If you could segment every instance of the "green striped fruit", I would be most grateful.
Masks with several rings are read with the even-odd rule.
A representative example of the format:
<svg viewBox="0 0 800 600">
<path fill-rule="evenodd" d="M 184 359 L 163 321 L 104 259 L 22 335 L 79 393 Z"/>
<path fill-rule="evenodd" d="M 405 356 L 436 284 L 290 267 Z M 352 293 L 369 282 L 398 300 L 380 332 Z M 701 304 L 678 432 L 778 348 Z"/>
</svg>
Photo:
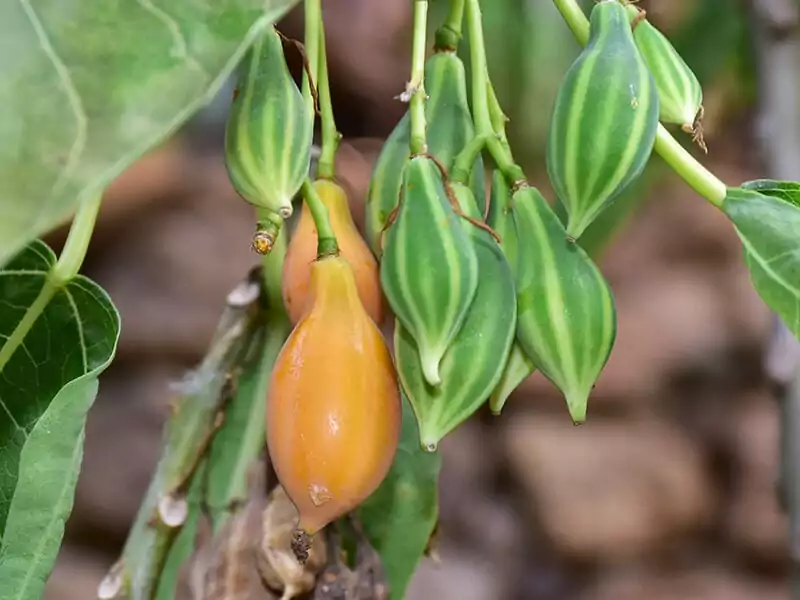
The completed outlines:
<svg viewBox="0 0 800 600">
<path fill-rule="evenodd" d="M 313 117 L 291 75 L 285 61 L 281 39 L 275 27 L 270 27 L 251 47 L 239 68 L 237 88 L 227 121 L 225 137 L 226 165 L 231 182 L 239 194 L 251 204 L 271 210 L 285 219 L 293 214 L 292 201 L 309 171 L 313 131 Z"/>
<path fill-rule="evenodd" d="M 384 250 L 380 268 L 381 285 L 393 313 L 414 340 L 419 350 L 420 367 L 426 381 L 433 386 L 441 384 L 440 363 L 448 347 L 462 326 L 478 287 L 478 264 L 472 240 L 450 202 L 440 170 L 432 158 L 421 155 L 411 158 L 404 170 L 402 193 L 395 221 L 387 228 L 384 238 Z"/>
<path fill-rule="evenodd" d="M 495 415 L 500 415 L 510 395 L 535 371 L 535 364 L 525 351 L 519 341 L 515 339 L 511 349 L 500 379 L 489 397 L 489 403 L 490 411 Z"/>
<path fill-rule="evenodd" d="M 468 103 L 465 70 L 461 60 L 454 52 L 438 51 L 429 58 L 425 67 L 425 86 L 428 97 L 425 109 L 426 115 L 428 152 L 437 158 L 449 172 L 456 156 L 474 137 L 474 127 Z M 397 205 L 402 179 L 402 172 L 410 157 L 409 148 L 410 118 L 407 112 L 384 143 L 373 170 L 366 206 L 365 228 L 367 241 L 377 257 L 381 256 L 380 239 L 388 218 Z M 482 157 L 478 156 L 474 164 L 469 182 L 483 211 L 485 203 L 484 174 Z"/>
<path fill-rule="evenodd" d="M 616 335 L 616 315 L 612 293 L 600 271 L 580 246 L 565 239 L 564 226 L 539 192 L 534 187 L 523 187 L 514 193 L 514 206 L 519 238 L 527 244 L 519 256 L 517 336 L 524 350 L 533 360 L 539 370 L 564 393 L 572 420 L 577 423 L 585 421 L 588 397 L 610 354 Z"/>
<path fill-rule="evenodd" d="M 512 271 L 516 282 L 519 245 L 514 214 L 511 190 L 504 176 L 499 170 L 495 170 L 492 176 L 492 183 L 487 223 L 501 238 L 501 248 Z M 489 400 L 490 411 L 494 414 L 500 414 L 504 405 L 511 393 L 526 379 L 534 372 L 535 366 L 531 358 L 526 354 L 518 340 L 515 338 L 500 380 L 491 394 Z"/>
<path fill-rule="evenodd" d="M 546 163 L 551 182 L 568 215 L 567 236 L 577 240 L 595 218 L 642 172 L 652 152 L 658 125 L 658 97 L 652 76 L 636 47 L 625 7 L 615 0 L 602 0 L 591 9 L 589 42 L 568 71 L 560 86 L 555 102 L 547 144 Z"/>
<path fill-rule="evenodd" d="M 412 336 L 400 323 L 396 324 L 394 343 L 396 364 L 402 387 L 412 406 L 418 422 L 421 446 L 433 452 L 441 439 L 474 413 L 486 401 L 502 375 L 506 357 L 510 351 L 516 328 L 516 301 L 513 274 L 495 239 L 486 231 L 467 222 L 461 221 L 475 247 L 480 283 L 463 325 L 444 354 L 440 368 L 442 383 L 438 386 L 430 386 L 421 370 L 419 352 Z M 453 188 L 464 213 L 473 218 L 480 218 L 476 201 L 469 187 L 454 183 Z"/>
<path fill-rule="evenodd" d="M 692 132 L 695 128 L 702 109 L 703 91 L 696 76 L 664 34 L 643 17 L 644 12 L 630 4 L 627 8 L 630 16 L 634 18 L 633 36 L 637 47 L 652 75 L 657 89 L 659 101 L 659 117 L 662 122 L 681 125 L 685 131 Z"/>
</svg>

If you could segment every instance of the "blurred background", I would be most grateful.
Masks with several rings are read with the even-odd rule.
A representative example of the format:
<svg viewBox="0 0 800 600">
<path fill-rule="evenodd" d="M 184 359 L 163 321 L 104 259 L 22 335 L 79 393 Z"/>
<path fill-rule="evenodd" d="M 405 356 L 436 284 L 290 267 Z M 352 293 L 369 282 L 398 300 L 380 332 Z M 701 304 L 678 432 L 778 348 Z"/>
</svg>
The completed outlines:
<svg viewBox="0 0 800 600">
<path fill-rule="evenodd" d="M 737 236 L 725 217 L 693 192 L 655 157 L 638 185 L 617 204 L 616 213 L 632 214 L 599 261 L 616 295 L 620 327 L 614 351 L 590 402 L 588 424 L 574 428 L 558 393 L 541 375 L 533 375 L 514 395 L 500 418 L 480 414 L 444 441 L 438 561 L 424 560 L 408 593 L 409 600 L 771 600 L 789 598 L 788 524 L 777 503 L 775 489 L 779 460 L 779 408 L 763 360 L 773 327 L 772 317 L 750 285 Z M 64 549 L 48 586 L 46 600 L 94 599 L 97 586 L 118 555 L 154 469 L 173 384 L 202 357 L 230 289 L 258 262 L 250 247 L 254 215 L 228 184 L 221 151 L 230 86 L 176 136 L 135 164 L 109 190 L 84 271 L 108 290 L 123 316 L 123 332 L 116 361 L 102 377 L 100 395 L 89 419 L 85 460 Z M 777 148 L 782 128 L 763 134 L 770 121 L 770 80 L 797 81 L 800 50 L 783 62 L 769 60 L 769 53 L 797 28 L 797 2 L 763 2 L 764 13 L 736 0 L 641 0 L 652 22 L 665 31 L 704 84 L 707 155 L 701 160 L 729 185 L 766 175 L 800 178 L 798 160 L 777 175 L 775 161 L 793 158 Z M 394 97 L 403 90 L 409 69 L 411 1 L 407 0 L 326 0 L 324 6 L 336 118 L 344 137 L 337 164 L 360 225 L 371 168 L 382 143 L 406 109 Z M 543 158 L 549 115 L 560 79 L 580 50 L 549 0 L 491 0 L 483 3 L 491 75 L 510 120 L 509 133 L 515 153 L 531 179 L 549 194 Z M 285 34 L 302 40 L 302 11 L 293 11 L 280 26 Z M 447 2 L 434 0 L 431 30 L 439 24 Z M 55 232 L 48 241 L 59 247 L 65 232 Z"/>
</svg>

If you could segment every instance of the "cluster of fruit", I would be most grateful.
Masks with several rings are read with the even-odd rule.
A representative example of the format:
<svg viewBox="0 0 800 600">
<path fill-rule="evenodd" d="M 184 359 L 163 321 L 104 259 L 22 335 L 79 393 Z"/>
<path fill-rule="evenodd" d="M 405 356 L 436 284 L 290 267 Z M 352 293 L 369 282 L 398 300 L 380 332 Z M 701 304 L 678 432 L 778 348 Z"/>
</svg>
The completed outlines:
<svg viewBox="0 0 800 600">
<path fill-rule="evenodd" d="M 466 6 L 473 51 L 472 108 L 464 65 L 443 31 L 425 65 L 420 90 L 425 90 L 423 147 L 412 152 L 413 106 L 388 138 L 375 165 L 366 206 L 366 242 L 355 227 L 344 190 L 328 176 L 308 181 L 315 109 L 294 82 L 286 66 L 280 34 L 274 28 L 258 41 L 244 61 L 226 135 L 227 164 L 232 182 L 242 197 L 265 210 L 267 228 L 260 232 L 261 250 L 269 251 L 285 220 L 293 214 L 292 199 L 301 191 L 305 201 L 284 261 L 282 283 L 283 302 L 294 327 L 273 368 L 266 413 L 268 450 L 279 479 L 300 513 L 299 530 L 310 536 L 355 507 L 377 488 L 390 468 L 398 443 L 403 396 L 409 401 L 418 422 L 420 444 L 429 451 L 486 402 L 498 414 L 512 391 L 537 368 L 563 393 L 574 422 L 584 421 L 588 397 L 611 352 L 617 328 L 612 292 L 597 266 L 576 241 L 604 209 L 640 175 L 653 149 L 659 121 L 679 123 L 701 144 L 702 93 L 696 78 L 664 36 L 633 5 L 616 0 L 602 0 L 592 8 L 587 45 L 565 77 L 555 102 L 547 151 L 547 170 L 567 217 L 564 223 L 514 162 L 505 134 L 505 120 L 480 59 L 480 15 L 475 1 Z M 387 304 L 394 319 L 393 357 L 379 330 Z M 483 154 L 492 156 L 488 186 Z"/>
</svg>

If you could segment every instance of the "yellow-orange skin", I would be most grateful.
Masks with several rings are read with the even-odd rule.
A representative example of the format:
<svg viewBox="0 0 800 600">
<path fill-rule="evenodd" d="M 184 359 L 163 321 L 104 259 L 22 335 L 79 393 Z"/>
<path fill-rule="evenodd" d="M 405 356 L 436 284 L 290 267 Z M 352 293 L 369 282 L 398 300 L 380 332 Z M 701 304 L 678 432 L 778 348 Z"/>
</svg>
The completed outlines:
<svg viewBox="0 0 800 600">
<path fill-rule="evenodd" d="M 361 236 L 352 218 L 346 193 L 341 186 L 332 181 L 319 179 L 313 184 L 323 204 L 327 207 L 332 229 L 337 238 L 340 254 L 351 264 L 361 300 L 367 312 L 376 323 L 380 324 L 383 318 L 383 304 L 378 265 L 366 242 Z M 304 201 L 298 224 L 290 240 L 282 272 L 282 287 L 284 303 L 292 324 L 296 324 L 304 313 L 308 300 L 311 265 L 317 255 L 317 231 L 309 208 Z"/>
<path fill-rule="evenodd" d="M 351 267 L 343 257 L 326 257 L 311 264 L 309 308 L 286 341 L 274 365 L 268 392 L 266 422 L 268 449 L 278 478 L 300 513 L 299 527 L 310 535 L 356 507 L 378 487 L 387 474 L 397 449 L 401 422 L 401 403 L 397 377 L 389 350 L 380 331 L 362 306 Z"/>
</svg>

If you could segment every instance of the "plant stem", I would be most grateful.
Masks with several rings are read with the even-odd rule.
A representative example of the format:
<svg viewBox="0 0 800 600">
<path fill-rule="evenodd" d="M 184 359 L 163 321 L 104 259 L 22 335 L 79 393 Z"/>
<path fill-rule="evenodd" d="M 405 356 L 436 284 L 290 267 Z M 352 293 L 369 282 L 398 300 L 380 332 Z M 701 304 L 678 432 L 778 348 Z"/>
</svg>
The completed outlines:
<svg viewBox="0 0 800 600">
<path fill-rule="evenodd" d="M 700 163 L 670 135 L 663 125 L 659 125 L 654 149 L 691 187 L 715 206 L 719 208 L 724 200 L 727 190 L 726 185 Z M 553 0 L 555 5 L 562 15 L 579 43 L 585 46 L 589 37 L 589 21 L 575 0 Z"/>
<path fill-rule="evenodd" d="M 495 134 L 504 146 L 509 147 L 506 134 L 506 125 L 508 118 L 502 108 L 496 95 L 495 89 L 487 75 L 487 95 L 489 107 L 490 121 Z"/>
<path fill-rule="evenodd" d="M 472 99 L 476 130 L 478 135 L 491 135 L 493 131 L 487 100 L 488 72 L 486 54 L 482 26 L 482 19 L 479 0 L 468 0 L 466 8 L 466 17 L 469 36 L 471 69 Z"/>
<path fill-rule="evenodd" d="M 95 225 L 102 199 L 102 192 L 81 203 L 72 222 L 66 242 L 61 254 L 50 275 L 50 279 L 58 286 L 65 284 L 77 275 L 85 258 Z"/>
<path fill-rule="evenodd" d="M 725 184 L 701 164 L 659 123 L 656 140 L 654 148 L 664 161 L 685 180 L 687 184 L 716 207 L 721 207 L 727 192 L 727 188 Z"/>
<path fill-rule="evenodd" d="M 288 226 L 284 226 L 275 239 L 272 250 L 262 258 L 262 275 L 263 285 L 267 298 L 267 303 L 271 310 L 283 310 L 282 285 L 282 272 L 287 246 Z M 259 220 L 267 220 L 269 211 L 259 207 L 257 211 Z"/>
<path fill-rule="evenodd" d="M 581 46 L 585 46 L 589 38 L 589 22 L 582 10 L 575 0 L 553 0 L 555 5 L 571 30 L 574 36 Z"/>
<path fill-rule="evenodd" d="M 450 173 L 450 180 L 455 183 L 467 184 L 475 161 L 486 145 L 488 136 L 482 135 L 478 135 L 473 138 L 455 158 Z"/>
<path fill-rule="evenodd" d="M 306 178 L 302 185 L 301 190 L 304 199 L 310 211 L 318 233 L 318 240 L 317 259 L 339 254 L 338 243 L 330 222 L 328 211 L 318 194 L 310 179 Z"/>
<path fill-rule="evenodd" d="M 456 51 L 462 36 L 462 26 L 465 0 L 450 0 L 448 13 L 444 24 L 438 28 L 435 34 L 434 50 Z"/>
<path fill-rule="evenodd" d="M 341 136 L 337 129 L 334 117 L 329 81 L 326 46 L 325 39 L 324 24 L 321 20 L 319 24 L 320 39 L 318 67 L 318 92 L 320 107 L 322 134 L 322 145 L 321 152 L 317 167 L 317 178 L 333 179 L 335 172 L 335 156 Z"/>
<path fill-rule="evenodd" d="M 411 95 L 410 102 L 410 151 L 412 155 L 423 154 L 427 152 L 425 107 L 426 95 L 424 84 L 428 4 L 428 0 L 414 0 L 414 18 L 411 75 L 408 91 Z"/>
<path fill-rule="evenodd" d="M 306 57 L 308 64 L 308 72 L 304 71 L 302 92 L 308 106 L 310 118 L 314 119 L 316 112 L 311 86 L 318 81 L 319 63 L 319 46 L 321 38 L 320 29 L 322 21 L 321 0 L 305 0 L 304 9 L 304 22 L 305 34 L 304 45 Z"/>
</svg>

